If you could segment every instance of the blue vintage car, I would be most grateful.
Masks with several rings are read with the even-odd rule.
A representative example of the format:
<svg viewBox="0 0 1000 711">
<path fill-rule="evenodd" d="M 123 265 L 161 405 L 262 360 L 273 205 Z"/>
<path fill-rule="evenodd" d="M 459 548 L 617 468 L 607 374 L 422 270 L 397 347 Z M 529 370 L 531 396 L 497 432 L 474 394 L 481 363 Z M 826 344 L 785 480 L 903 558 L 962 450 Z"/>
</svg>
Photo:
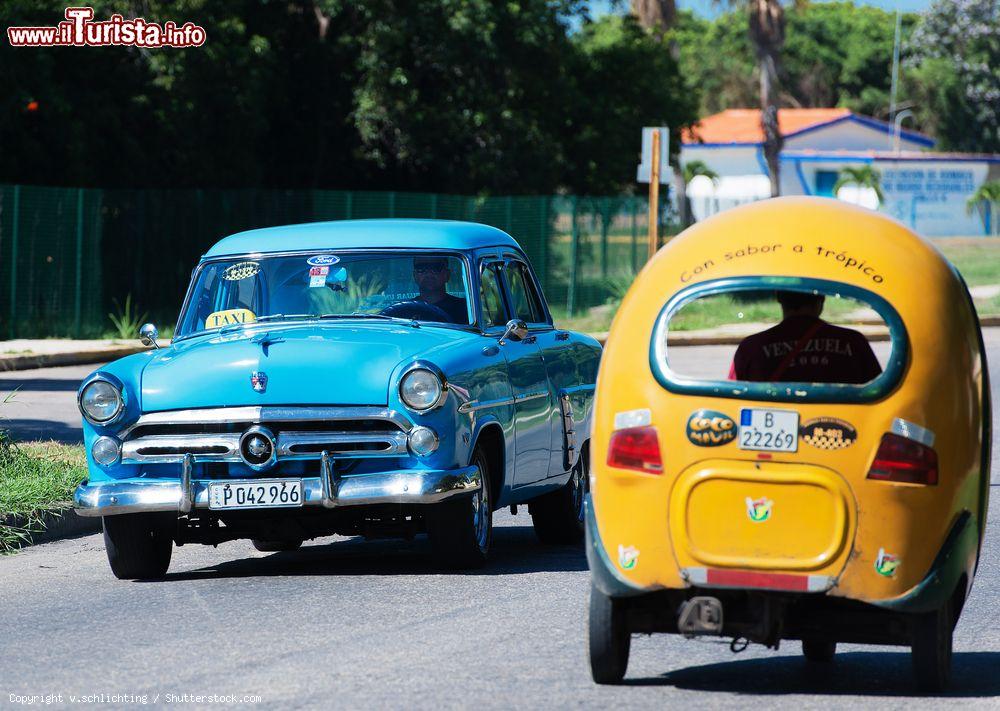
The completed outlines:
<svg viewBox="0 0 1000 711">
<path fill-rule="evenodd" d="M 170 346 L 158 347 L 156 329 L 148 323 L 141 331 L 143 342 L 156 348 L 109 363 L 84 380 L 78 393 L 90 476 L 74 493 L 78 514 L 102 517 L 110 568 L 118 578 L 157 578 L 167 571 L 174 542 L 214 544 L 243 537 L 263 551 L 292 550 L 306 539 L 335 534 L 409 537 L 426 531 L 436 560 L 445 567 L 467 567 L 485 562 L 492 543 L 492 511 L 528 502 L 535 530 L 543 542 L 581 541 L 591 410 L 601 346 L 590 337 L 555 328 L 531 266 L 518 244 L 504 232 L 481 224 L 423 220 L 363 220 L 287 226 L 237 233 L 216 243 L 196 266 Z"/>
</svg>

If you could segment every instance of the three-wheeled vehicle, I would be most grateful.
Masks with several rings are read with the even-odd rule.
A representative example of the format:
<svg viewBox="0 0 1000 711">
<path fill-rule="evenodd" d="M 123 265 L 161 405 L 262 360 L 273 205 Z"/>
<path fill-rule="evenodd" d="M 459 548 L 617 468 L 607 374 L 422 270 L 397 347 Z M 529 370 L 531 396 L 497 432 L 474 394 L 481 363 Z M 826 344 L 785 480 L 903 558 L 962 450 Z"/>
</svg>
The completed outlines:
<svg viewBox="0 0 1000 711">
<path fill-rule="evenodd" d="M 752 641 L 777 649 L 781 640 L 800 640 L 807 661 L 829 662 L 839 642 L 910 645 L 918 687 L 932 692 L 948 685 L 953 632 L 976 572 L 987 508 L 990 467 L 990 393 L 983 340 L 972 301 L 961 276 L 932 245 L 887 216 L 826 198 L 779 198 L 732 209 L 697 224 L 669 242 L 639 274 L 614 319 L 601 365 L 595 402 L 591 490 L 586 512 L 587 552 L 592 576 L 589 630 L 591 670 L 597 683 L 615 683 L 624 678 L 632 633 L 732 636 L 734 651 Z M 680 347 L 695 327 L 716 330 L 694 334 L 699 347 Z"/>
</svg>

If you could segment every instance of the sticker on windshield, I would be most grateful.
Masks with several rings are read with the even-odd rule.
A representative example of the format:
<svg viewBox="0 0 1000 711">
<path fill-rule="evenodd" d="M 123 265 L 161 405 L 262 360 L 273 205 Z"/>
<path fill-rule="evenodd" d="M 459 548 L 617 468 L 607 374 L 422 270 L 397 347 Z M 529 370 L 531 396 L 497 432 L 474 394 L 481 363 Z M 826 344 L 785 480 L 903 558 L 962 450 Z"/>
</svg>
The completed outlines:
<svg viewBox="0 0 1000 711">
<path fill-rule="evenodd" d="M 311 288 L 322 287 L 326 285 L 326 280 L 329 273 L 330 267 L 326 266 L 312 266 L 309 272 L 310 278 L 309 287 Z"/>
<path fill-rule="evenodd" d="M 227 281 L 238 281 L 255 276 L 260 272 L 260 264 L 252 261 L 246 261 L 234 264 L 228 267 L 223 271 L 222 278 Z"/>
<path fill-rule="evenodd" d="M 325 254 L 321 255 L 318 255 L 311 257 L 306 260 L 308 265 L 313 266 L 327 266 L 339 263 L 340 258 L 334 255 Z"/>
<path fill-rule="evenodd" d="M 212 329 L 235 324 L 248 324 L 256 321 L 256 315 L 251 311 L 247 309 L 230 309 L 214 312 L 209 314 L 205 321 L 205 329 Z"/>
</svg>

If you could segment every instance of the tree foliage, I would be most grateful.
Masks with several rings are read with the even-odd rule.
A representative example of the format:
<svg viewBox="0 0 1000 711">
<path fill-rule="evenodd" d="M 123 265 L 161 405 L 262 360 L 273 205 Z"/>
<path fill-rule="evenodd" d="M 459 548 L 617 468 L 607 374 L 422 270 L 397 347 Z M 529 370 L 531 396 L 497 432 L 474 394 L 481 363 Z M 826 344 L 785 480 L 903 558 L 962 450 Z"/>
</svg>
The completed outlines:
<svg viewBox="0 0 1000 711">
<path fill-rule="evenodd" d="M 855 5 L 851 2 L 825 2 L 795 5 L 786 10 L 785 42 L 781 56 L 781 105 L 792 107 L 818 107 L 843 106 L 864 114 L 885 118 L 888 110 L 895 15 L 875 7 Z M 757 79 L 753 48 L 747 35 L 745 15 L 741 12 L 725 12 L 712 21 L 682 11 L 674 36 L 679 45 L 682 70 L 692 86 L 700 87 L 703 113 L 712 113 L 728 108 L 757 106 Z M 904 14 L 903 20 L 904 35 L 916 23 L 916 15 Z"/>
<path fill-rule="evenodd" d="M 640 126 L 665 123 L 677 129 L 696 120 L 697 98 L 686 85 L 661 39 L 630 21 L 612 16 L 591 24 L 585 3 L 580 0 L 238 0 L 222 3 L 209 0 L 94 0 L 95 19 L 105 19 L 115 12 L 154 21 L 194 22 L 206 28 L 208 39 L 202 48 L 142 50 L 122 47 L 13 48 L 0 41 L 0 182 L 91 186 L 332 188 L 416 190 L 464 193 L 544 193 L 567 187 L 580 192 L 618 191 L 633 184 Z M 56 25 L 66 5 L 55 0 L 8 0 L 0 5 L 2 25 Z"/>
<path fill-rule="evenodd" d="M 908 42 L 907 86 L 914 96 L 920 123 L 936 134 L 941 149 L 1000 153 L 1000 2 L 996 0 L 937 0 L 923 16 Z"/>
</svg>

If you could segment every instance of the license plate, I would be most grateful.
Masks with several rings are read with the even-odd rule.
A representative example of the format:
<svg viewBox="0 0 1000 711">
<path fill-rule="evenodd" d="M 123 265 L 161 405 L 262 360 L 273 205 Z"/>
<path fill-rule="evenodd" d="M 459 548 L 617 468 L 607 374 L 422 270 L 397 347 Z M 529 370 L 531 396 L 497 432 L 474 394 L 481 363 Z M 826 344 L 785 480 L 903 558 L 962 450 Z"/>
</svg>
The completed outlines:
<svg viewBox="0 0 1000 711">
<path fill-rule="evenodd" d="M 788 452 L 797 452 L 799 414 L 793 411 L 757 408 L 741 409 L 739 432 L 739 448 L 746 450 Z"/>
<path fill-rule="evenodd" d="M 302 483 L 299 479 L 273 480 L 247 481 L 213 482 L 209 484 L 209 509 L 240 509 L 303 506 Z"/>
</svg>

